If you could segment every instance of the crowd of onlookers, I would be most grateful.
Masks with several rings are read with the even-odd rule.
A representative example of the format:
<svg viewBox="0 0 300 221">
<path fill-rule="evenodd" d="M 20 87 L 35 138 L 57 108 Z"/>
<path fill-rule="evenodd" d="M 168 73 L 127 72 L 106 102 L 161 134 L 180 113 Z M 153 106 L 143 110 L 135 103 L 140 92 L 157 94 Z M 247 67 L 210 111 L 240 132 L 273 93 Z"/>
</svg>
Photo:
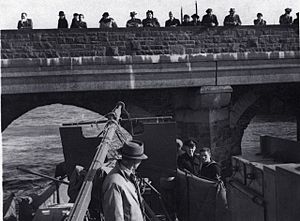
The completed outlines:
<svg viewBox="0 0 300 221">
<path fill-rule="evenodd" d="M 219 24 L 217 16 L 212 13 L 212 9 L 208 8 L 205 15 L 203 16 L 201 22 L 198 14 L 194 14 L 190 16 L 186 14 L 183 16 L 182 21 L 174 17 L 171 11 L 169 13 L 169 19 L 165 23 L 165 27 L 190 26 L 200 26 L 209 27 L 218 26 Z M 130 12 L 130 19 L 126 23 L 126 27 L 159 27 L 161 26 L 157 19 L 153 15 L 153 11 L 149 9 L 146 13 L 146 18 L 142 20 L 136 17 L 137 13 L 134 11 Z M 280 25 L 299 25 L 299 12 L 296 13 L 297 18 L 293 19 L 291 15 L 292 9 L 286 8 L 284 13 L 279 17 L 279 21 Z M 242 24 L 241 20 L 238 14 L 236 14 L 234 8 L 230 8 L 229 13 L 225 18 L 223 22 L 224 26 L 238 26 Z M 99 22 L 99 28 L 114 28 L 118 27 L 114 19 L 110 17 L 108 12 L 104 12 Z M 87 24 L 84 20 L 84 15 L 82 14 L 74 13 L 70 28 L 87 28 Z M 21 19 L 18 23 L 18 29 L 33 29 L 33 23 L 31 19 L 27 18 L 27 13 L 23 12 L 21 15 Z M 59 11 L 58 27 L 59 29 L 64 28 L 69 28 L 68 22 L 63 11 Z M 257 13 L 257 18 L 253 20 L 255 26 L 263 26 L 268 23 L 263 19 L 263 13 Z"/>
</svg>

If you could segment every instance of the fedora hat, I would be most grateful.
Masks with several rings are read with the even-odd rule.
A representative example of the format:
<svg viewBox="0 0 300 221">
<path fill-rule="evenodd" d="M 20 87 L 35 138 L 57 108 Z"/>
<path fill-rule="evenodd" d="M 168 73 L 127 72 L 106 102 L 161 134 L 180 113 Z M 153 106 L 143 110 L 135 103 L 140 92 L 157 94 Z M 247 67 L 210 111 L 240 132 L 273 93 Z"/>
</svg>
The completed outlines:
<svg viewBox="0 0 300 221">
<path fill-rule="evenodd" d="M 285 11 L 287 12 L 291 12 L 293 10 L 290 8 L 286 8 Z"/>
<path fill-rule="evenodd" d="M 208 13 L 212 12 L 212 9 L 210 8 L 209 7 L 206 11 L 206 13 Z"/>
<path fill-rule="evenodd" d="M 131 13 L 130 11 L 130 16 L 133 16 L 138 14 L 134 11 L 132 11 Z"/>
<path fill-rule="evenodd" d="M 190 17 L 194 18 L 195 16 L 198 20 L 199 16 L 197 14 L 194 14 Z"/>
<path fill-rule="evenodd" d="M 65 16 L 65 15 L 64 11 L 59 11 L 59 16 Z"/>
<path fill-rule="evenodd" d="M 136 140 L 130 140 L 132 141 L 125 142 L 120 150 L 120 152 L 122 156 L 122 158 L 136 160 L 144 160 L 148 158 L 144 153 L 144 146 L 143 142 Z"/>
</svg>

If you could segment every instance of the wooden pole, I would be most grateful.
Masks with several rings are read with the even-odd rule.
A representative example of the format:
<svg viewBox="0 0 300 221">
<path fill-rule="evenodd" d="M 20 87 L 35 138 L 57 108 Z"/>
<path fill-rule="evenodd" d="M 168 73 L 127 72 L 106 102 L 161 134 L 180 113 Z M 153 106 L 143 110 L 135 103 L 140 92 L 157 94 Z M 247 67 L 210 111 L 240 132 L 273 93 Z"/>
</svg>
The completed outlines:
<svg viewBox="0 0 300 221">
<path fill-rule="evenodd" d="M 125 103 L 119 102 L 112 112 L 112 113 L 107 116 L 108 120 L 106 126 L 104 130 L 104 136 L 101 142 L 97 148 L 97 152 L 96 153 L 82 185 L 80 191 L 72 208 L 70 212 L 68 221 L 83 221 L 91 199 L 91 193 L 93 184 L 93 180 L 97 170 L 103 166 L 105 158 L 107 154 L 111 144 L 114 135 L 119 125 L 118 124 L 122 110 L 125 106 Z"/>
<path fill-rule="evenodd" d="M 181 5 L 181 24 L 183 21 L 183 9 Z"/>
</svg>

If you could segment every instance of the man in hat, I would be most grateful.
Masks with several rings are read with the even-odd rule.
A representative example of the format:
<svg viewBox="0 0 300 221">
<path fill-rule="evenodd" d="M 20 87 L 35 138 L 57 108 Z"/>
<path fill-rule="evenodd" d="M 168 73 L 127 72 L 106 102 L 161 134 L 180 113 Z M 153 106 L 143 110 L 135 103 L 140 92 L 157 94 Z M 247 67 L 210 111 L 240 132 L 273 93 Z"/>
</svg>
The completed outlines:
<svg viewBox="0 0 300 221">
<path fill-rule="evenodd" d="M 165 27 L 175 27 L 180 26 L 180 21 L 174 17 L 172 12 L 170 10 L 169 15 L 169 21 L 168 19 L 165 23 Z"/>
<path fill-rule="evenodd" d="M 66 18 L 65 19 L 65 15 L 64 11 L 59 11 L 58 27 L 58 29 L 63 28 L 68 28 L 68 22 Z"/>
<path fill-rule="evenodd" d="M 144 154 L 144 145 L 141 141 L 133 140 L 123 144 L 125 145 L 119 150 L 122 155 L 122 159 L 116 163 L 116 165 L 109 173 L 106 177 L 103 183 L 102 189 L 103 199 L 102 203 L 105 220 L 114 221 L 144 221 L 144 212 L 143 199 L 142 199 L 139 187 L 136 181 L 135 172 L 142 160 L 149 158 Z"/>
<path fill-rule="evenodd" d="M 142 27 L 142 23 L 140 19 L 136 18 L 135 19 L 135 15 L 136 15 L 138 14 L 134 11 L 130 12 L 130 15 L 131 19 L 127 21 L 126 26 L 127 27 Z"/>
<path fill-rule="evenodd" d="M 208 27 L 218 26 L 218 21 L 216 15 L 212 14 L 212 9 L 210 8 L 209 7 L 206 11 L 207 14 L 202 17 L 202 25 Z"/>
<path fill-rule="evenodd" d="M 266 22 L 263 18 L 262 20 L 263 14 L 261 13 L 257 13 L 257 19 L 254 19 L 254 25 L 257 26 L 265 26 L 266 24 Z"/>
<path fill-rule="evenodd" d="M 187 139 L 183 144 L 183 148 L 185 152 L 185 153 L 179 156 L 178 155 L 177 164 L 178 168 L 184 171 L 188 171 L 193 174 L 197 176 L 200 172 L 201 163 L 200 156 L 198 153 L 195 153 L 196 147 L 196 141 L 195 141 L 192 139 Z"/>
<path fill-rule="evenodd" d="M 31 19 L 27 18 L 27 13 L 23 12 L 22 14 L 21 12 L 21 20 L 18 21 L 18 23 L 17 28 L 20 29 L 31 29 L 33 28 L 33 24 Z"/>
<path fill-rule="evenodd" d="M 280 26 L 281 25 L 291 25 L 293 20 L 291 14 L 290 16 L 290 12 L 293 10 L 290 8 L 286 8 L 285 10 L 285 14 L 282 14 L 279 19 Z"/>
<path fill-rule="evenodd" d="M 185 14 L 183 18 L 183 20 L 181 26 L 191 26 L 192 25 L 190 21 L 190 16 L 186 14 Z"/>
<path fill-rule="evenodd" d="M 72 22 L 70 28 L 80 28 L 79 21 L 79 14 L 78 13 L 74 13 L 73 16 Z"/>
<path fill-rule="evenodd" d="M 199 175 L 200 176 L 213 180 L 217 181 L 220 180 L 221 176 L 221 170 L 219 166 L 212 158 L 211 154 L 211 150 L 208 148 L 203 148 L 199 150 L 201 161 L 201 167 Z"/>
<path fill-rule="evenodd" d="M 153 17 L 153 12 L 152 10 L 148 10 L 146 13 L 146 18 L 142 20 L 143 27 L 160 27 L 160 25 L 157 19 Z"/>
<path fill-rule="evenodd" d="M 102 16 L 102 17 L 99 22 L 100 26 L 100 28 L 117 28 L 117 25 L 113 18 L 109 17 L 109 13 L 108 12 L 104 12 Z"/>
<path fill-rule="evenodd" d="M 235 10 L 234 8 L 230 8 L 229 15 L 226 16 L 224 20 L 224 26 L 238 26 L 242 24 L 240 23 L 242 23 L 238 14 L 235 14 Z"/>
<path fill-rule="evenodd" d="M 200 26 L 201 24 L 201 22 L 199 20 L 199 16 L 196 14 L 194 14 L 190 17 L 192 17 L 191 26 Z"/>
</svg>

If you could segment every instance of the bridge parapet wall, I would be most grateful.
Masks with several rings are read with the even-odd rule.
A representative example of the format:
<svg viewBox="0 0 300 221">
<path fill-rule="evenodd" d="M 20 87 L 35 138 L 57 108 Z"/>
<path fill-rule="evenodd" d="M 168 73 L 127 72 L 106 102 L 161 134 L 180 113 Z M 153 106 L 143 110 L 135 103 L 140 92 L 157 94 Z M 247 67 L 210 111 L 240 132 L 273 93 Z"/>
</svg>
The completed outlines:
<svg viewBox="0 0 300 221">
<path fill-rule="evenodd" d="M 242 26 L 233 28 L 223 27 L 206 28 L 196 27 L 162 28 L 150 28 L 128 29 L 124 28 L 112 29 L 85 29 L 87 30 L 78 29 L 56 30 L 58 29 L 37 30 L 3 30 L 1 33 L 1 45 L 2 43 L 1 55 L 1 59 L 29 58 L 48 58 L 71 57 L 102 56 L 146 55 L 183 55 L 188 54 L 211 53 L 215 54 L 220 53 L 268 52 L 291 51 L 299 51 L 299 28 L 286 26 L 271 25 L 266 27 Z"/>
</svg>

